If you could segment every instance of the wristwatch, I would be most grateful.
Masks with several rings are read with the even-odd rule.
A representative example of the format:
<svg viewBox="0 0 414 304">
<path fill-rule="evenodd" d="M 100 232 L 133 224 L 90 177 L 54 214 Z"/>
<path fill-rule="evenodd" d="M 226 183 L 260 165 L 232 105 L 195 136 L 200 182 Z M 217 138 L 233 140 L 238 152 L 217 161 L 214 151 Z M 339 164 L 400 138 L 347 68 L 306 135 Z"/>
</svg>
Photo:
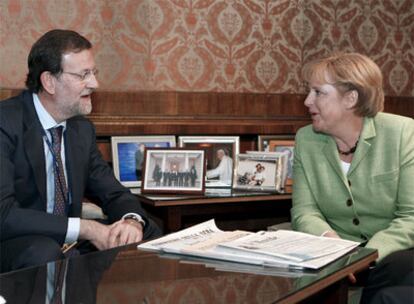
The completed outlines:
<svg viewBox="0 0 414 304">
<path fill-rule="evenodd" d="M 140 216 L 133 214 L 128 214 L 123 217 L 124 220 L 131 219 L 136 221 L 142 224 L 143 227 L 145 227 L 145 222 Z"/>
</svg>

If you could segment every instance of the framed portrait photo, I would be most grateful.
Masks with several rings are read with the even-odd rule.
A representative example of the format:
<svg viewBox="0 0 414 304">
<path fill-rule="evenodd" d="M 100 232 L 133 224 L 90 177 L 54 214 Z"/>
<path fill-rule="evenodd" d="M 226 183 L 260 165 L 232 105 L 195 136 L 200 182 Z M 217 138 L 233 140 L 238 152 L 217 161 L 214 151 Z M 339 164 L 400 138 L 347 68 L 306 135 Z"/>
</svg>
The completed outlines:
<svg viewBox="0 0 414 304">
<path fill-rule="evenodd" d="M 165 148 L 174 148 L 176 145 L 175 136 L 115 136 L 111 137 L 111 141 L 113 166 L 114 173 L 117 179 L 126 187 L 140 187 L 142 178 L 142 168 L 145 154 L 144 153 L 145 149 L 154 147 Z"/>
<path fill-rule="evenodd" d="M 143 180 L 141 189 L 142 193 L 172 193 L 201 194 L 204 192 L 205 162 L 205 151 L 198 149 L 173 149 L 149 148 L 145 150 L 145 157 L 143 171 Z"/>
<path fill-rule="evenodd" d="M 233 187 L 235 189 L 239 189 L 259 191 L 281 192 L 283 191 L 286 167 L 286 153 L 267 153 L 269 152 L 261 153 L 256 151 L 252 153 L 239 154 L 236 160 L 236 165 L 234 170 Z"/>
<path fill-rule="evenodd" d="M 293 166 L 294 152 L 295 140 L 293 135 L 260 135 L 258 138 L 258 143 L 259 151 L 272 152 L 287 152 L 288 156 L 287 169 L 287 174 L 286 185 L 290 187 L 293 183 Z"/>
<path fill-rule="evenodd" d="M 238 136 L 179 136 L 178 141 L 179 147 L 188 148 L 204 149 L 206 152 L 206 187 L 212 188 L 215 187 L 231 187 L 232 185 L 233 172 L 234 168 L 234 161 L 239 153 L 240 145 L 240 140 Z"/>
</svg>

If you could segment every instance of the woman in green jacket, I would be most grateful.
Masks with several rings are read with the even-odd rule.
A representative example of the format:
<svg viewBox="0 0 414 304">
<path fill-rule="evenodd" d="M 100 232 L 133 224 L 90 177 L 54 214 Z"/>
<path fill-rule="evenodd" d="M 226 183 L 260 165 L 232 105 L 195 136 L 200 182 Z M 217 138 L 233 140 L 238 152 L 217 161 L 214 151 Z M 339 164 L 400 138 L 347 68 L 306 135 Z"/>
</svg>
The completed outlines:
<svg viewBox="0 0 414 304">
<path fill-rule="evenodd" d="M 326 58 L 312 62 L 304 68 L 303 75 L 309 86 L 309 93 L 304 103 L 312 118 L 312 125 L 305 127 L 297 132 L 295 144 L 292 222 L 294 229 L 318 235 L 342 238 L 360 242 L 367 247 L 377 249 L 379 254 L 378 265 L 369 275 L 367 286 L 364 290 L 362 301 L 368 303 L 390 292 L 394 298 L 413 299 L 414 229 L 414 122 L 412 118 L 383 113 L 384 95 L 382 87 L 382 75 L 378 66 L 366 56 L 355 53 L 339 53 Z"/>
</svg>

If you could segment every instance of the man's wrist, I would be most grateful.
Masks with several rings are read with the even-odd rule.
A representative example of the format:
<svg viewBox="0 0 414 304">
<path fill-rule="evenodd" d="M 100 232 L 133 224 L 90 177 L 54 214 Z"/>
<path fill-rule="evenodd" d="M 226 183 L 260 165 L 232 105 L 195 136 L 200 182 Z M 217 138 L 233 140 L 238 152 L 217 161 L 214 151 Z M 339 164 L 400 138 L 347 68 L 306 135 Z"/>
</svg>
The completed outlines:
<svg viewBox="0 0 414 304">
<path fill-rule="evenodd" d="M 141 224 L 143 229 L 145 226 L 145 222 L 140 215 L 133 213 L 127 213 L 121 218 L 124 220 L 131 220 L 136 221 L 136 222 Z"/>
<path fill-rule="evenodd" d="M 92 233 L 94 230 L 92 226 L 94 224 L 92 220 L 82 219 L 81 218 L 80 222 L 79 239 L 84 240 L 91 240 Z"/>
<path fill-rule="evenodd" d="M 128 219 L 124 219 L 123 221 L 129 225 L 131 225 L 142 231 L 143 231 L 144 227 L 142 223 L 143 222 L 140 222 L 134 219 L 130 218 Z"/>
<path fill-rule="evenodd" d="M 72 243 L 78 240 L 80 231 L 80 227 L 81 223 L 80 224 L 81 219 L 79 218 L 68 217 L 68 225 L 67 232 L 65 238 L 65 243 Z"/>
</svg>

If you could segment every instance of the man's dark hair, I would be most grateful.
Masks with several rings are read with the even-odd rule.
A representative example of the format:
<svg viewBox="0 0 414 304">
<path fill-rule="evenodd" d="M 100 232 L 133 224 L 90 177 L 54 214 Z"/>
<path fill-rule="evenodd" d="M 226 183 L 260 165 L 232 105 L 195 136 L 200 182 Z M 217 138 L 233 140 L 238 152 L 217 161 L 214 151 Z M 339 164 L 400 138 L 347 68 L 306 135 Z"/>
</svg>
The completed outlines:
<svg viewBox="0 0 414 304">
<path fill-rule="evenodd" d="M 36 41 L 32 47 L 28 57 L 28 69 L 29 71 L 27 75 L 26 84 L 27 88 L 32 92 L 37 93 L 43 89 L 41 84 L 40 77 L 43 72 L 48 71 L 53 75 L 57 75 L 62 72 L 61 61 L 62 63 L 62 55 L 71 52 L 77 53 L 87 49 L 91 49 L 92 45 L 86 38 L 74 31 L 68 30 L 55 29 L 46 33 Z"/>
</svg>

